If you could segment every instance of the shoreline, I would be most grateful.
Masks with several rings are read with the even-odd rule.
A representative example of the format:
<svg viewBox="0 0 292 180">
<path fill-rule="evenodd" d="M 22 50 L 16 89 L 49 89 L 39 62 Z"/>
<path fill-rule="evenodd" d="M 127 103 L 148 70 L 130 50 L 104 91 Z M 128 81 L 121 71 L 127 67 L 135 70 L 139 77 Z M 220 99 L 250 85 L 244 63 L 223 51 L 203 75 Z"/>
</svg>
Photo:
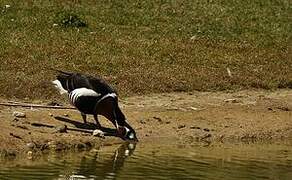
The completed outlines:
<svg viewBox="0 0 292 180">
<path fill-rule="evenodd" d="M 167 138 L 174 139 L 181 144 L 204 143 L 208 144 L 217 143 L 235 143 L 272 142 L 279 142 L 292 140 L 292 90 L 284 90 L 270 91 L 258 90 L 256 91 L 250 90 L 229 93 L 227 92 L 203 92 L 181 93 L 171 93 L 155 94 L 144 96 L 137 96 L 122 98 L 120 104 L 121 108 L 127 117 L 129 122 L 135 129 L 140 143 L 154 139 L 160 139 Z M 123 143 L 123 141 L 115 137 L 106 137 L 102 139 L 83 132 L 66 131 L 68 133 L 57 132 L 55 127 L 59 127 L 65 125 L 71 128 L 78 128 L 82 123 L 82 119 L 78 111 L 74 110 L 10 107 L 0 106 L 0 127 L 2 130 L 0 137 L 1 157 L 13 157 L 19 154 L 42 151 L 84 150 L 104 144 L 109 145 L 117 143 Z M 100 122 L 103 127 L 113 128 L 110 122 L 104 118 L 100 116 Z M 14 111 L 26 113 L 24 118 L 18 118 L 12 115 Z M 33 126 L 34 122 L 51 126 L 53 127 L 39 127 Z M 89 117 L 89 122 L 94 123 L 93 117 Z M 50 102 L 42 101 L 42 105 Z M 1 98 L 1 102 L 8 101 Z"/>
</svg>

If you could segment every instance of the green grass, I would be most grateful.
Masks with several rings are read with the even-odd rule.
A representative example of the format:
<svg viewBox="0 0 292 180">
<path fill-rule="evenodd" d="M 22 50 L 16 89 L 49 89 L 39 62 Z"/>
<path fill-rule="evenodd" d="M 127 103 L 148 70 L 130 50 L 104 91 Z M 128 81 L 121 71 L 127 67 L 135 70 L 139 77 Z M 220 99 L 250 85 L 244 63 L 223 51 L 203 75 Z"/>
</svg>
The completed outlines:
<svg viewBox="0 0 292 180">
<path fill-rule="evenodd" d="M 65 70 L 99 75 L 105 77 L 123 95 L 129 96 L 135 94 L 198 90 L 202 91 L 235 90 L 254 88 L 274 89 L 279 88 L 292 88 L 292 67 L 291 38 L 292 6 L 290 0 L 257 0 L 253 1 L 229 0 L 213 1 L 209 0 L 177 1 L 149 1 L 145 2 L 127 1 L 97 1 L 93 0 L 83 1 L 32 0 L 16 1 L 1 0 L 0 5 L 0 62 L 0 96 L 8 97 L 40 99 L 57 97 L 56 92 L 50 85 L 43 85 L 54 79 L 54 73 L 48 70 L 49 67 Z M 232 77 L 228 76 L 227 67 L 231 70 Z M 68 21 L 68 14 L 76 19 Z M 77 26 L 79 22 L 85 23 L 84 27 Z M 6 3 L 12 7 L 5 8 Z M 70 22 L 65 25 L 61 22 Z"/>
</svg>

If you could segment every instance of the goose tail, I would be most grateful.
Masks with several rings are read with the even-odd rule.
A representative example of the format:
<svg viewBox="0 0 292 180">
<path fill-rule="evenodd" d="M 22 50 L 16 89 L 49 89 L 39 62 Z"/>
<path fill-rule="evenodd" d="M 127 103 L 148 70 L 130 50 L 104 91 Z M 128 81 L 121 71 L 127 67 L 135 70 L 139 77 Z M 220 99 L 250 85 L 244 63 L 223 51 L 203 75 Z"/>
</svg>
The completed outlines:
<svg viewBox="0 0 292 180">
<path fill-rule="evenodd" d="M 48 69 L 56 72 L 60 74 L 61 75 L 70 76 L 74 74 L 75 73 L 68 72 L 62 71 L 64 70 L 59 70 L 54 68 L 50 68 Z"/>
</svg>

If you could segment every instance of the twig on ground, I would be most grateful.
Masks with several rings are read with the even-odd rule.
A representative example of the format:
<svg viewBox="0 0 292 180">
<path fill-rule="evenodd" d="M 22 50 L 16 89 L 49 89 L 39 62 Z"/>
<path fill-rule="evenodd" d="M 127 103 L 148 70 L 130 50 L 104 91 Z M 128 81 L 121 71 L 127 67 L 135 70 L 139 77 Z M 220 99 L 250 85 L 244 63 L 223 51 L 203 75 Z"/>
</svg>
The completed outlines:
<svg viewBox="0 0 292 180">
<path fill-rule="evenodd" d="M 73 107 L 58 106 L 42 105 L 38 104 L 34 104 L 18 103 L 6 103 L 0 102 L 0 105 L 5 106 L 24 107 L 39 108 L 57 109 L 77 109 Z"/>
</svg>

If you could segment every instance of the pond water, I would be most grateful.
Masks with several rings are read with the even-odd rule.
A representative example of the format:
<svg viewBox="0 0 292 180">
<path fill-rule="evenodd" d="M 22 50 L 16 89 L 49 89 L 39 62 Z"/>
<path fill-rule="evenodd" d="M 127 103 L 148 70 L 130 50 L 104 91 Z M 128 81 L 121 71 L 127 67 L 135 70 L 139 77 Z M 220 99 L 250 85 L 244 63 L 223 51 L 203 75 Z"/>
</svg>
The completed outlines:
<svg viewBox="0 0 292 180">
<path fill-rule="evenodd" d="M 108 146 L 103 146 L 86 152 L 52 153 L 33 159 L 2 161 L 0 167 L 0 179 L 23 180 L 29 180 L 38 179 L 45 180 L 52 179 L 61 180 L 65 179 L 78 180 L 89 179 L 87 180 L 104 179 L 197 179 L 282 179 L 292 180 L 292 144 L 249 144 L 223 145 L 185 144 L 151 141 L 153 142 L 140 142 L 136 145 L 127 143 Z"/>
</svg>

